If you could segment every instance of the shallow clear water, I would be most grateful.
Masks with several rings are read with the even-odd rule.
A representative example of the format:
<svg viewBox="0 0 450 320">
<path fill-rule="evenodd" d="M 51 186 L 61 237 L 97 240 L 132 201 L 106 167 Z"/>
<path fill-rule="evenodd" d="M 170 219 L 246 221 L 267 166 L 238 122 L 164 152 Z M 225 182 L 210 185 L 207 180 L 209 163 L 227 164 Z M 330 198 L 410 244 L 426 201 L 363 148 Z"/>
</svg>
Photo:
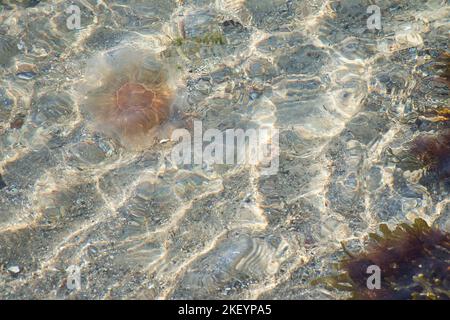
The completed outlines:
<svg viewBox="0 0 450 320">
<path fill-rule="evenodd" d="M 77 299 L 192 299 L 245 299 L 252 298 L 283 299 L 346 298 L 343 294 L 312 285 L 308 281 L 328 273 L 343 253 L 340 242 L 357 251 L 381 222 L 393 225 L 420 217 L 449 231 L 448 185 L 416 178 L 424 172 L 397 163 L 395 157 L 419 131 L 428 131 L 413 121 L 418 109 L 448 105 L 448 90 L 429 81 L 431 60 L 442 50 L 448 50 L 450 7 L 446 1 L 374 1 L 381 9 L 381 30 L 367 29 L 368 7 L 372 1 L 278 0 L 188 0 L 108 1 L 79 0 L 81 29 L 68 29 L 67 1 L 3 1 L 0 28 L 0 298 Z M 99 82 L 103 68 L 94 57 L 121 48 L 152 51 L 170 71 L 171 81 L 178 95 L 177 107 L 182 119 L 173 125 L 189 127 L 190 119 L 201 120 L 204 128 L 258 128 L 265 126 L 279 129 L 279 169 L 275 175 L 262 175 L 259 166 L 175 166 L 170 159 L 173 143 L 162 140 L 140 150 L 130 150 L 114 137 L 97 128 L 83 107 L 86 85 Z M 80 268 L 81 288 L 72 290 L 66 286 L 69 266 Z"/>
</svg>

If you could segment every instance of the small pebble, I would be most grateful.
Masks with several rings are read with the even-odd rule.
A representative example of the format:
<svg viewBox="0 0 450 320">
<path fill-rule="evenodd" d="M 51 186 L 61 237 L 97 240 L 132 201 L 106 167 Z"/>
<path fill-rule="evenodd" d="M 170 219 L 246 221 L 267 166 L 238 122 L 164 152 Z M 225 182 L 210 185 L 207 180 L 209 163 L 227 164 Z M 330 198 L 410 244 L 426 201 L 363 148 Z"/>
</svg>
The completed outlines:
<svg viewBox="0 0 450 320">
<path fill-rule="evenodd" d="M 16 274 L 20 272 L 20 270 L 19 266 L 12 266 L 8 268 L 8 271 L 12 273 Z"/>
<path fill-rule="evenodd" d="M 21 72 L 16 74 L 16 76 L 20 79 L 25 80 L 29 80 L 33 78 L 33 77 L 37 74 L 31 71 L 26 71 L 28 72 Z"/>
<path fill-rule="evenodd" d="M 24 119 L 22 115 L 20 115 L 10 123 L 10 128 L 15 129 L 19 129 L 23 126 L 24 122 Z"/>
</svg>

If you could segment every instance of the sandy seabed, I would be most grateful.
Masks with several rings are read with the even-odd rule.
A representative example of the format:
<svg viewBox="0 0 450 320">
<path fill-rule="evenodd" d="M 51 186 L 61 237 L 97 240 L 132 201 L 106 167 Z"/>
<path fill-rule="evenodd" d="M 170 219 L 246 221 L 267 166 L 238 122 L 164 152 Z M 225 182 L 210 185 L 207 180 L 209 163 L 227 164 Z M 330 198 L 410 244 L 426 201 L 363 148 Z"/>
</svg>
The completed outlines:
<svg viewBox="0 0 450 320">
<path fill-rule="evenodd" d="M 67 28 L 67 1 L 7 1 L 0 14 L 0 299 L 342 299 L 346 294 L 311 285 L 310 280 L 327 274 L 342 255 L 341 241 L 351 250 L 358 250 L 381 222 L 393 225 L 420 217 L 448 231 L 450 209 L 447 185 L 418 177 L 422 172 L 400 164 L 392 157 L 423 129 L 414 119 L 420 109 L 447 104 L 448 94 L 429 80 L 428 63 L 448 46 L 450 8 L 445 0 L 375 1 L 381 9 L 381 30 L 367 29 L 367 8 L 373 1 L 281 0 L 226 0 L 74 1 L 80 7 L 80 30 Z M 204 128 L 226 129 L 271 127 L 280 130 L 279 171 L 273 175 L 262 175 L 259 166 L 177 166 L 169 159 L 174 144 L 166 139 L 133 151 L 114 136 L 96 127 L 83 106 L 86 85 L 100 80 L 102 66 L 88 67 L 98 54 L 109 55 L 121 48 L 152 51 L 169 71 L 167 78 L 176 93 L 177 124 L 189 128 L 189 118 L 201 120 Z M 75 289 L 66 286 L 74 268 L 80 272 L 80 287 Z"/>
</svg>

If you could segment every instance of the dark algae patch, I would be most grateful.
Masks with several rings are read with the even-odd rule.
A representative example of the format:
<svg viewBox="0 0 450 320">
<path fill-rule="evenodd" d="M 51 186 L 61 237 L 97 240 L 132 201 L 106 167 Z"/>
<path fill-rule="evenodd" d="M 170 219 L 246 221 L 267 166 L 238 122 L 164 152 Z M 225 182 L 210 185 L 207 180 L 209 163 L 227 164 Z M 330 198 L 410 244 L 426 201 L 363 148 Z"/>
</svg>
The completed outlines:
<svg viewBox="0 0 450 320">
<path fill-rule="evenodd" d="M 411 152 L 425 167 L 431 171 L 436 172 L 439 177 L 445 179 L 450 177 L 450 129 L 447 129 L 436 135 L 422 135 L 415 138 L 412 144 Z"/>
<path fill-rule="evenodd" d="M 418 135 L 413 141 L 410 151 L 413 157 L 420 161 L 429 171 L 436 173 L 440 179 L 446 179 L 450 177 L 450 129 L 448 121 L 450 120 L 450 109 L 447 107 L 441 107 L 434 110 L 426 110 L 424 113 L 425 116 L 430 116 L 429 120 L 436 123 L 443 125 L 443 128 L 438 129 L 436 134 Z M 435 77 L 437 81 L 445 83 L 448 87 L 450 84 L 450 53 L 444 52 L 436 59 L 435 72 Z"/>
<path fill-rule="evenodd" d="M 351 292 L 351 299 L 364 300 L 392 299 L 435 300 L 448 300 L 450 296 L 450 234 L 430 226 L 423 220 L 418 217 L 412 225 L 404 223 L 398 225 L 394 230 L 390 230 L 385 224 L 381 224 L 379 228 L 380 233 L 369 234 L 370 242 L 364 251 L 355 254 L 346 251 L 347 256 L 338 263 L 338 274 L 314 280 L 313 284 L 324 284 L 329 288 Z M 374 265 L 380 267 L 381 283 L 380 289 L 368 289 L 367 282 L 371 274 L 367 272 L 368 268 Z"/>
</svg>

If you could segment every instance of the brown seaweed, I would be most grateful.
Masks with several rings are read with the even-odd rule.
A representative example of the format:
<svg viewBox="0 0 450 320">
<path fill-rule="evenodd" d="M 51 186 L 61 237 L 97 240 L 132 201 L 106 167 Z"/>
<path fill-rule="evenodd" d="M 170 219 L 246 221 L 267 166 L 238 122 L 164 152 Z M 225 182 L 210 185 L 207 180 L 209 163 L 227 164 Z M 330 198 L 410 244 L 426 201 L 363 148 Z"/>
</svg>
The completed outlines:
<svg viewBox="0 0 450 320">
<path fill-rule="evenodd" d="M 392 232 L 384 223 L 380 227 L 381 234 L 370 234 L 370 242 L 365 251 L 357 254 L 350 254 L 338 264 L 339 274 L 315 281 L 314 283 L 323 283 L 331 288 L 351 292 L 351 299 L 387 299 L 450 299 L 450 234 L 428 226 L 423 219 L 416 219 L 413 225 L 404 223 L 399 225 Z M 367 281 L 371 274 L 367 272 L 369 266 L 374 265 L 380 267 L 380 289 L 368 288 Z"/>
<path fill-rule="evenodd" d="M 410 150 L 411 154 L 425 166 L 429 170 L 437 173 L 438 177 L 445 179 L 450 177 L 450 129 L 446 129 L 436 135 L 420 135 L 413 140 L 411 149 Z"/>
</svg>

